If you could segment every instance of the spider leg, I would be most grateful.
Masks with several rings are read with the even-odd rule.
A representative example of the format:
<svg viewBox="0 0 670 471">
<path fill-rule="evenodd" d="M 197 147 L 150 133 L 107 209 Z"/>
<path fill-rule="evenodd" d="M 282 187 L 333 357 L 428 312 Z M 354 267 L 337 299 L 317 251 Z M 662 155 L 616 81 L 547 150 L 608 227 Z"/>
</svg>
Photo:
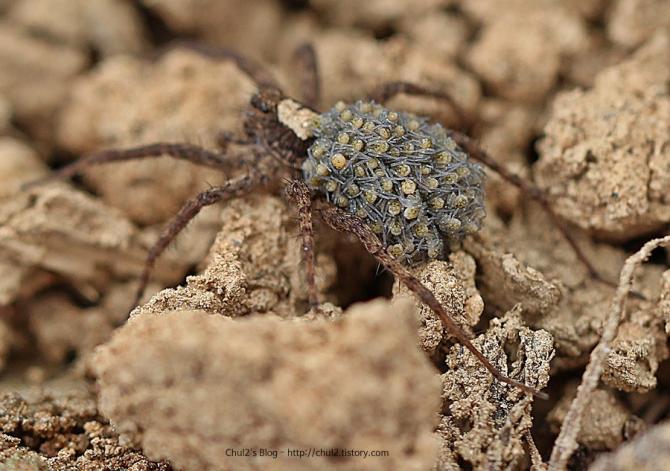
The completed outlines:
<svg viewBox="0 0 670 471">
<path fill-rule="evenodd" d="M 616 288 L 617 284 L 602 277 L 588 259 L 576 240 L 566 227 L 562 224 L 560 218 L 552 208 L 544 192 L 534 184 L 518 176 L 496 161 L 487 153 L 477 145 L 474 141 L 464 134 L 454 131 L 449 131 L 449 135 L 455 140 L 458 145 L 462 148 L 474 159 L 482 163 L 498 174 L 504 179 L 521 190 L 530 197 L 540 204 L 547 213 L 554 224 L 559 230 L 574 251 L 580 261 L 586 268 L 592 278 L 606 285 Z M 631 295 L 644 299 L 641 294 L 633 291 Z"/>
<path fill-rule="evenodd" d="M 437 314 L 444 326 L 463 346 L 469 350 L 490 373 L 499 381 L 513 386 L 541 398 L 547 398 L 545 394 L 532 387 L 510 378 L 499 371 L 472 343 L 463 329 L 454 321 L 428 288 L 427 288 L 402 265 L 385 251 L 382 244 L 372 231 L 360 218 L 341 210 L 330 204 L 321 201 L 317 209 L 325 222 L 335 230 L 343 232 L 352 232 L 372 255 L 412 291 Z"/>
<path fill-rule="evenodd" d="M 160 56 L 173 49 L 181 48 L 193 51 L 205 57 L 216 60 L 227 60 L 232 62 L 255 83 L 258 88 L 263 88 L 270 87 L 281 91 L 281 88 L 272 75 L 263 65 L 251 58 L 232 50 L 197 41 L 179 40 L 171 42 L 163 48 L 159 50 L 158 55 Z"/>
<path fill-rule="evenodd" d="M 315 274 L 315 249 L 312 219 L 312 204 L 311 195 L 309 190 L 305 183 L 299 180 L 292 180 L 287 183 L 284 191 L 288 199 L 296 205 L 298 212 L 300 229 L 302 237 L 302 251 L 306 268 L 306 278 L 310 305 L 313 309 L 317 309 L 319 305 L 318 293 Z"/>
<path fill-rule="evenodd" d="M 560 223 L 560 219 L 552 208 L 543 192 L 536 186 L 513 173 L 497 162 L 471 140 L 467 135 L 460 132 L 451 130 L 450 135 L 467 153 L 497 173 L 504 179 L 522 190 L 542 206 L 570 245 L 579 259 L 593 278 L 612 287 L 616 287 L 616 283 L 604 279 L 592 265 L 570 232 Z M 428 89 L 415 84 L 404 82 L 391 82 L 380 85 L 370 96 L 375 101 L 383 102 L 400 93 L 418 96 L 429 96 L 447 101 L 456 111 L 462 121 L 466 123 L 466 130 L 470 127 L 472 120 L 464 110 L 458 106 L 448 94 Z"/>
<path fill-rule="evenodd" d="M 162 231 L 158 239 L 151 248 L 147 256 L 132 308 L 138 305 L 143 295 L 150 278 L 151 273 L 158 258 L 175 238 L 204 207 L 245 194 L 253 187 L 263 182 L 266 178 L 258 174 L 254 176 L 247 175 L 231 180 L 222 186 L 214 187 L 202 192 L 185 203 L 179 211 L 168 223 Z"/>
<path fill-rule="evenodd" d="M 293 54 L 293 61 L 297 70 L 299 71 L 300 85 L 302 93 L 302 100 L 305 105 L 315 110 L 319 109 L 321 94 L 321 85 L 319 73 L 318 62 L 315 50 L 311 44 L 305 43 L 298 47 Z"/>
<path fill-rule="evenodd" d="M 451 95 L 447 93 L 412 83 L 403 81 L 393 81 L 380 84 L 368 94 L 368 99 L 382 104 L 399 94 L 407 94 L 407 95 L 433 98 L 444 101 L 453 109 L 464 129 L 468 130 L 472 127 L 473 121 L 473 117 L 459 105 L 455 101 Z"/>
<path fill-rule="evenodd" d="M 110 149 L 90 154 L 60 169 L 46 177 L 26 184 L 24 189 L 39 185 L 51 180 L 67 178 L 76 174 L 86 167 L 108 163 L 149 158 L 157 158 L 165 155 L 176 159 L 188 161 L 198 165 L 206 166 L 222 170 L 229 163 L 229 159 L 224 159 L 224 154 L 212 152 L 200 147 L 188 144 L 178 143 L 154 143 L 125 149 Z"/>
<path fill-rule="evenodd" d="M 247 138 L 242 138 L 237 136 L 233 133 L 229 131 L 219 131 L 216 136 L 216 143 L 221 152 L 224 153 L 228 151 L 230 145 L 248 145 L 253 143 Z"/>
</svg>

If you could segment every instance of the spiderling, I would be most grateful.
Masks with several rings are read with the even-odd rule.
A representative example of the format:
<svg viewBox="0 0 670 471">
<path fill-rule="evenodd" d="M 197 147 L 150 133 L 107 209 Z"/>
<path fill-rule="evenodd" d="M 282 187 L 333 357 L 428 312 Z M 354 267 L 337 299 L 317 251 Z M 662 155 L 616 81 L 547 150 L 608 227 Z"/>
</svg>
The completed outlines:
<svg viewBox="0 0 670 471">
<path fill-rule="evenodd" d="M 402 262 L 412 265 L 431 259 L 443 259 L 449 251 L 449 245 L 459 242 L 464 236 L 478 231 L 485 216 L 483 183 L 484 173 L 480 165 L 469 161 L 467 155 L 447 134 L 443 127 L 411 114 L 389 110 L 373 102 L 359 101 L 352 105 L 339 102 L 329 111 L 321 115 L 313 131 L 315 140 L 308 150 L 308 156 L 302 167 L 305 180 L 310 188 L 325 195 L 328 201 L 361 218 L 380 239 L 390 255 Z"/>
</svg>

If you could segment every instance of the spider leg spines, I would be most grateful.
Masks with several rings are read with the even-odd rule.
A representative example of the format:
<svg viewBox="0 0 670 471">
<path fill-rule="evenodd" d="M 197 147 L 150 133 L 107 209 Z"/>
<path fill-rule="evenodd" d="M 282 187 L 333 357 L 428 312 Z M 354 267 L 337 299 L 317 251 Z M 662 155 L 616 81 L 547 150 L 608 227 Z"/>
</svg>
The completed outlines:
<svg viewBox="0 0 670 471">
<path fill-rule="evenodd" d="M 223 153 L 212 152 L 198 146 L 181 143 L 153 143 L 124 149 L 111 149 L 89 154 L 45 177 L 25 185 L 24 190 L 49 181 L 67 178 L 78 173 L 87 167 L 97 165 L 148 158 L 155 158 L 166 156 L 180 160 L 188 161 L 194 164 L 223 170 L 230 162 Z"/>
<path fill-rule="evenodd" d="M 499 371 L 472 343 L 463 329 L 453 320 L 428 288 L 427 288 L 405 267 L 384 250 L 383 245 L 372 231 L 366 226 L 362 220 L 354 215 L 343 211 L 325 202 L 320 202 L 318 210 L 323 220 L 335 230 L 354 233 L 369 252 L 396 277 L 418 296 L 420 300 L 431 308 L 438 316 L 446 329 L 465 347 L 469 350 L 490 373 L 499 381 L 513 386 L 541 398 L 547 398 L 545 394 L 532 387 L 508 377 Z"/>
<path fill-rule="evenodd" d="M 261 183 L 265 177 L 258 175 L 246 175 L 232 180 L 221 186 L 211 188 L 202 192 L 185 203 L 179 211 L 168 223 L 162 231 L 159 238 L 149 250 L 141 276 L 132 308 L 134 309 L 140 302 L 150 278 L 151 273 L 156 261 L 163 252 L 177 236 L 204 207 L 245 194 L 256 185 Z"/>
<path fill-rule="evenodd" d="M 284 190 L 287 197 L 297 208 L 302 241 L 302 252 L 306 270 L 306 277 L 310 306 L 314 309 L 318 309 L 319 305 L 318 292 L 316 283 L 315 266 L 315 250 L 312 217 L 312 203 L 310 191 L 304 182 L 299 180 L 291 180 L 287 184 Z"/>
</svg>

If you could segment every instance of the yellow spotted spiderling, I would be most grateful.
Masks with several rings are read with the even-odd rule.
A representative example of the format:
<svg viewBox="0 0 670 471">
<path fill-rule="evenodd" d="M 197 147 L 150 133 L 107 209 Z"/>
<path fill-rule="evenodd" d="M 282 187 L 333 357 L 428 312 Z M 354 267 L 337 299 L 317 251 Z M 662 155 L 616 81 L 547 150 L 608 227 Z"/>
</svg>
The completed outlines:
<svg viewBox="0 0 670 471">
<path fill-rule="evenodd" d="M 407 113 L 388 110 L 373 102 L 360 101 L 348 105 L 341 102 L 333 108 L 320 116 L 319 124 L 314 130 L 315 140 L 308 150 L 308 157 L 303 164 L 303 175 L 310 188 L 325 195 L 326 199 L 354 214 L 362 215 L 366 224 L 378 232 L 387 252 L 400 261 L 412 265 L 430 259 L 442 259 L 448 254 L 449 245 L 478 230 L 484 217 L 484 173 L 480 165 L 471 161 L 439 124 L 431 124 L 425 119 Z"/>
</svg>

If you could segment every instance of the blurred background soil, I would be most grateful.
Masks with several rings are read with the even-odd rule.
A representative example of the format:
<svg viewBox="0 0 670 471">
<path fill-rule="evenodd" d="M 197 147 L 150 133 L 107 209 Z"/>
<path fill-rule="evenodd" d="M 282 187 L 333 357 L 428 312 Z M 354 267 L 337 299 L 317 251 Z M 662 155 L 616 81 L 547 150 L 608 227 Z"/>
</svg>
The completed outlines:
<svg viewBox="0 0 670 471">
<path fill-rule="evenodd" d="M 544 210 L 520 191 L 489 171 L 485 228 L 445 259 L 413 270 L 500 370 L 548 392 L 550 400 L 539 402 L 494 382 L 475 360 L 444 331 L 437 317 L 383 271 L 350 235 L 336 235 L 317 222 L 317 283 L 326 307 L 321 315 L 309 312 L 295 211 L 280 197 L 279 184 L 203 211 L 159 261 L 143 304 L 125 321 L 146 253 L 163 226 L 188 198 L 245 170 L 233 164 L 227 174 L 164 158 L 91 168 L 75 179 L 21 191 L 21 186 L 95 150 L 162 141 L 192 143 L 215 149 L 221 132 L 242 133 L 243 113 L 256 87 L 235 65 L 168 46 L 173 40 L 193 40 L 242 52 L 266 64 L 290 96 L 301 98 L 300 78 L 293 52 L 306 41 L 315 47 L 322 81 L 321 109 L 363 97 L 382 82 L 404 80 L 448 93 L 472 119 L 467 124 L 443 101 L 399 95 L 386 106 L 416 113 L 468 132 L 500 163 L 539 186 L 600 275 L 615 283 L 626 256 L 670 228 L 670 2 L 661 0 L 0 0 L 0 470 L 408 469 L 543 469 L 591 351 L 599 338 L 615 289 L 593 279 Z M 667 338 L 670 328 L 670 276 L 667 253 L 660 248 L 639 272 L 621 324 L 598 387 L 589 404 L 569 469 L 662 469 L 669 458 L 670 371 Z M 384 458 L 247 458 L 227 456 L 227 448 L 275 449 L 344 448 L 390 451 Z"/>
</svg>

